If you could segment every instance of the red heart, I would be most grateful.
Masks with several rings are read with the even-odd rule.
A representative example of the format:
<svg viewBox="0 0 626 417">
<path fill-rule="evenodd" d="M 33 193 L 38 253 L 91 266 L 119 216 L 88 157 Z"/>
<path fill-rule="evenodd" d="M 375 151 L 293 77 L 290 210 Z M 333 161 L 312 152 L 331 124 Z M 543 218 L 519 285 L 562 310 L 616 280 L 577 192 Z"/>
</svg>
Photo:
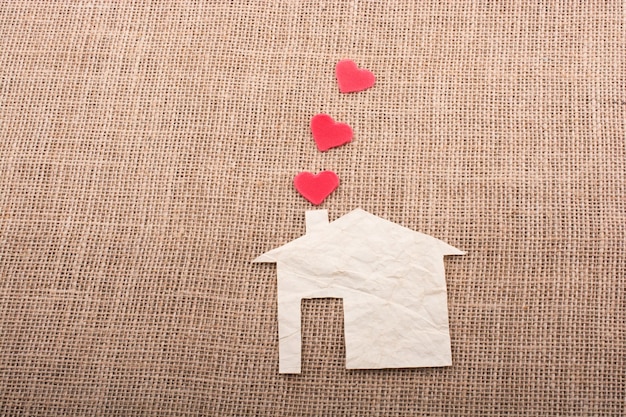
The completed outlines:
<svg viewBox="0 0 626 417">
<path fill-rule="evenodd" d="M 324 199 L 338 187 L 339 183 L 339 178 L 333 171 L 323 171 L 316 175 L 309 172 L 301 172 L 294 177 L 294 186 L 301 195 L 313 204 L 318 205 L 322 203 Z"/>
<path fill-rule="evenodd" d="M 353 133 L 351 127 L 347 124 L 335 122 L 330 115 L 322 114 L 316 114 L 311 120 L 310 124 L 313 137 L 319 150 L 323 152 L 331 148 L 337 147 L 350 142 L 352 139 Z"/>
<path fill-rule="evenodd" d="M 359 69 L 354 61 L 350 60 L 340 60 L 336 66 L 336 76 L 338 83 L 339 89 L 341 93 L 346 93 L 362 91 L 373 86 L 375 82 L 375 77 L 373 73 L 365 69 Z"/>
</svg>

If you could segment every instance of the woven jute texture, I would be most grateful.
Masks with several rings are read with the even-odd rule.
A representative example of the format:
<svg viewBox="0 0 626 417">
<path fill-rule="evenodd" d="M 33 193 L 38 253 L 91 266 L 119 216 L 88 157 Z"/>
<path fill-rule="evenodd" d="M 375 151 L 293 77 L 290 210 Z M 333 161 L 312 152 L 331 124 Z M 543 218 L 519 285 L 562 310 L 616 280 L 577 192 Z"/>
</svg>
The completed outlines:
<svg viewBox="0 0 626 417">
<path fill-rule="evenodd" d="M 623 1 L 448 1 L 121 2 L 99 1 L 34 2 L 7 1 L 0 3 L 0 415 L 64 416 L 217 415 L 393 415 L 472 416 L 625 415 L 626 372 L 626 151 L 625 138 L 626 78 Z M 304 211 L 313 208 L 291 186 L 296 172 L 336 170 L 342 184 L 322 205 L 332 220 L 358 207 L 466 250 L 467 256 L 445 258 L 453 367 L 346 371 L 341 299 L 319 299 L 303 301 L 303 374 L 279 376 L 275 265 L 250 263 L 258 255 L 304 234 Z M 322 111 L 354 127 L 354 142 L 325 153 L 317 151 L 309 130 L 310 117 Z M 355 94 L 339 94 L 334 75 L 335 63 L 348 57 L 377 75 L 375 88 Z"/>
</svg>

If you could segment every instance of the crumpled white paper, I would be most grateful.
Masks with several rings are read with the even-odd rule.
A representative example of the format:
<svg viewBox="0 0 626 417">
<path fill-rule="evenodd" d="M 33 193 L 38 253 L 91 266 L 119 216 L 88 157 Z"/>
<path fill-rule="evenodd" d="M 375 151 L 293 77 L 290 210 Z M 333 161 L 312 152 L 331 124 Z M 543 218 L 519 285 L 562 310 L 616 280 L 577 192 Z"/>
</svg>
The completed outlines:
<svg viewBox="0 0 626 417">
<path fill-rule="evenodd" d="M 301 300 L 311 298 L 343 298 L 346 353 L 346 368 L 361 369 L 450 366 L 452 362 L 448 321 L 447 298 L 443 255 L 463 255 L 464 252 L 434 238 L 383 219 L 359 208 L 329 223 L 327 210 L 306 211 L 306 235 L 260 256 L 254 262 L 276 263 L 278 279 L 279 363 L 279 373 L 301 373 Z"/>
</svg>

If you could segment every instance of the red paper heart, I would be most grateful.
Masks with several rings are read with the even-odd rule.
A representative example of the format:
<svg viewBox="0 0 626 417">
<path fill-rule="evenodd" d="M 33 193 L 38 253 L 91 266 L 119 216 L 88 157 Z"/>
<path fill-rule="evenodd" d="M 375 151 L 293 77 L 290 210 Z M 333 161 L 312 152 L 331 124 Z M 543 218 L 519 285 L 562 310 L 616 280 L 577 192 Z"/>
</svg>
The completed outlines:
<svg viewBox="0 0 626 417">
<path fill-rule="evenodd" d="M 331 148 L 337 147 L 349 143 L 352 139 L 353 133 L 351 127 L 347 124 L 335 122 L 330 115 L 323 114 L 316 114 L 311 120 L 310 124 L 313 137 L 319 150 L 323 152 Z"/>
<path fill-rule="evenodd" d="M 337 63 L 336 68 L 336 76 L 338 83 L 339 89 L 341 93 L 348 93 L 362 91 L 373 86 L 375 82 L 375 76 L 371 71 L 364 69 L 359 69 L 354 61 L 350 60 L 342 60 Z"/>
<path fill-rule="evenodd" d="M 294 186 L 300 194 L 314 205 L 318 205 L 322 203 L 326 197 L 334 191 L 339 186 L 339 178 L 333 171 L 323 171 L 316 175 L 307 171 L 297 174 L 294 178 Z"/>
</svg>

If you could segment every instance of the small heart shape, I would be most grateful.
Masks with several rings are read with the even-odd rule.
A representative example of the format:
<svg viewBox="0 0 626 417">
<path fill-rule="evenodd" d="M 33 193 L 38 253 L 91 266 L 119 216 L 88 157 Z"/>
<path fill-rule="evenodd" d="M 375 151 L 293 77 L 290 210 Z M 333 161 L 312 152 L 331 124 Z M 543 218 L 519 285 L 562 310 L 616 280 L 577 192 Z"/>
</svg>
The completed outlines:
<svg viewBox="0 0 626 417">
<path fill-rule="evenodd" d="M 322 171 L 316 175 L 307 171 L 299 173 L 295 176 L 293 182 L 296 189 L 303 197 L 315 205 L 321 204 L 327 196 L 331 194 L 339 185 L 339 178 L 333 171 Z"/>
<path fill-rule="evenodd" d="M 311 120 L 310 125 L 313 137 L 319 150 L 323 152 L 335 147 L 343 145 L 350 142 L 352 140 L 353 132 L 350 126 L 344 123 L 335 122 L 331 116 L 324 114 L 316 114 Z"/>
<path fill-rule="evenodd" d="M 340 60 L 336 66 L 336 76 L 340 92 L 343 93 L 348 93 L 362 91 L 373 86 L 375 82 L 375 76 L 371 71 L 364 69 L 359 69 L 356 63 L 351 60 Z"/>
</svg>

